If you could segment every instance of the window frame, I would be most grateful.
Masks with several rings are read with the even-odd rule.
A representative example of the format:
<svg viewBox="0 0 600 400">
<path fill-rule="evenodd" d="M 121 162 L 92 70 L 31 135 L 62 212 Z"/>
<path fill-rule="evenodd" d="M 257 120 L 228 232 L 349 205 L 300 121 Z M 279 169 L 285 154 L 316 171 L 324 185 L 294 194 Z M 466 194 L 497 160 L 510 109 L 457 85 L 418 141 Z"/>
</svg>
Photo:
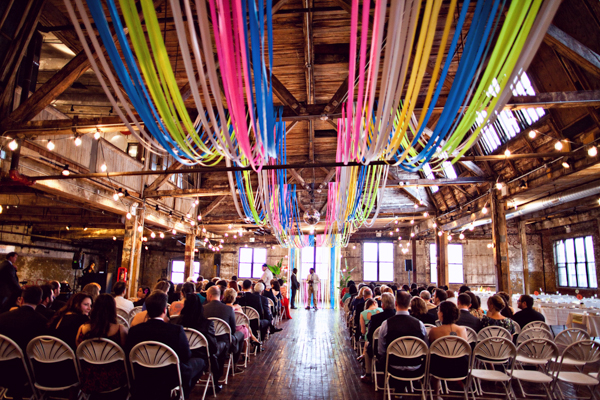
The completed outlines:
<svg viewBox="0 0 600 400">
<path fill-rule="evenodd" d="M 593 237 L 592 235 L 583 235 L 556 240 L 552 244 L 557 286 L 562 288 L 579 289 L 598 289 L 597 275 L 594 275 L 593 278 L 593 282 L 595 282 L 595 286 L 592 286 L 590 268 L 590 264 L 593 264 L 593 269 L 597 273 L 594 250 Z M 584 247 L 584 259 L 585 257 L 584 267 L 587 285 L 585 286 L 580 285 L 579 278 L 579 264 L 582 263 L 578 261 L 576 239 L 582 239 Z M 570 263 L 567 258 L 567 251 L 566 242 L 570 240 L 573 242 L 573 250 L 574 262 Z M 569 263 L 574 265 L 575 286 L 571 286 L 571 281 L 569 271 Z M 564 263 L 559 263 L 557 249 L 562 243 L 564 258 Z M 586 244 L 588 237 L 591 243 L 591 249 L 592 259 L 588 258 L 588 250 Z M 564 270 L 566 282 L 561 282 L 561 270 Z"/>
<path fill-rule="evenodd" d="M 435 283 L 437 285 L 438 281 L 437 276 L 437 247 L 435 243 L 429 243 L 429 247 L 430 253 L 429 257 L 430 269 L 430 281 L 431 283 Z M 432 258 L 434 259 L 432 262 Z"/>
<path fill-rule="evenodd" d="M 171 282 L 175 283 L 173 284 L 185 283 L 186 279 L 184 274 L 184 278 L 182 282 L 175 282 L 175 280 L 173 280 L 173 275 L 175 263 L 182 263 L 183 265 L 183 272 L 185 275 L 185 260 L 181 259 L 172 259 L 170 265 L 169 277 Z M 192 272 L 191 276 L 196 278 L 195 281 L 197 280 L 197 276 L 201 275 L 200 274 L 200 263 L 201 262 L 193 260 L 194 266 L 194 268 Z M 197 274 L 195 273 L 196 269 L 196 263 L 198 267 L 197 271 Z M 176 271 L 174 272 L 178 273 L 182 272 Z"/>
<path fill-rule="evenodd" d="M 464 284 L 464 248 L 462 244 L 460 243 L 449 243 L 448 246 L 448 278 L 449 284 Z M 460 247 L 461 249 L 461 262 L 460 264 L 456 263 L 450 263 L 450 249 L 451 245 L 453 248 Z M 454 282 L 450 281 L 451 271 L 451 266 L 457 266 L 460 265 L 462 278 L 460 282 Z"/>
<path fill-rule="evenodd" d="M 254 276 L 255 250 L 265 250 L 265 261 L 261 263 L 261 265 L 267 262 L 268 256 L 268 252 L 267 248 L 259 247 L 240 247 L 238 250 L 238 265 L 237 274 L 238 278 L 251 279 L 260 279 L 262 273 L 257 277 Z M 251 277 L 243 276 L 240 273 L 241 255 L 242 249 L 247 250 L 252 250 L 252 262 L 250 263 L 251 269 Z M 244 264 L 248 264 L 246 261 Z"/>
<path fill-rule="evenodd" d="M 394 282 L 395 272 L 395 258 L 394 243 L 389 241 L 367 241 L 362 243 L 362 259 L 363 277 L 363 281 L 368 282 Z M 365 279 L 365 262 L 366 262 L 364 257 L 365 253 L 365 244 L 377 244 L 377 261 L 376 259 L 377 266 L 377 280 L 373 281 Z M 391 263 L 387 261 L 382 261 L 382 263 L 391 264 L 392 268 L 392 280 L 389 281 L 385 280 L 380 280 L 380 267 L 381 269 L 380 260 L 380 244 L 390 244 L 392 248 L 392 259 Z"/>
</svg>

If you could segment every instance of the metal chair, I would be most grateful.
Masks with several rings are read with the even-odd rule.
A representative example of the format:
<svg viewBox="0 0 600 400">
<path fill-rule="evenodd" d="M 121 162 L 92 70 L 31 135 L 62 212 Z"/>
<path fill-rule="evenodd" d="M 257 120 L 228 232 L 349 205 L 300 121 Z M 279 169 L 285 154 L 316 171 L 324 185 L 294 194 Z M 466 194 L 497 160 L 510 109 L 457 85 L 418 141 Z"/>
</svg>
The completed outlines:
<svg viewBox="0 0 600 400">
<path fill-rule="evenodd" d="M 567 347 L 572 344 L 584 340 L 591 340 L 590 335 L 584 330 L 576 328 L 572 328 L 564 330 L 557 335 L 554 339 L 554 341 L 558 348 L 559 352 L 559 356 L 555 359 L 552 360 L 553 363 L 560 364 L 561 362 L 565 365 L 570 365 L 576 367 L 581 373 L 583 366 L 586 364 L 576 359 L 568 358 L 562 361 L 562 355 Z"/>
<path fill-rule="evenodd" d="M 436 325 L 430 324 L 424 324 L 427 334 L 428 336 L 429 334 L 429 333 L 431 329 L 436 327 Z"/>
<path fill-rule="evenodd" d="M 428 377 L 427 381 L 429 385 L 431 376 L 445 383 L 449 381 L 461 381 L 469 378 L 469 369 L 472 350 L 468 341 L 457 336 L 446 336 L 438 339 L 432 343 L 429 350 L 427 363 L 428 367 Z M 447 360 L 456 365 L 459 360 L 466 357 L 465 374 L 452 374 L 449 372 L 456 372 L 448 370 L 443 373 L 438 372 L 434 373 L 431 371 L 432 363 L 432 355 Z M 464 386 L 464 394 L 465 400 L 468 400 L 468 386 Z M 430 398 L 433 400 L 433 390 L 429 387 Z M 447 372 L 450 374 L 445 374 Z"/>
<path fill-rule="evenodd" d="M 26 350 L 28 358 L 30 363 L 34 387 L 41 393 L 40 400 L 46 398 L 48 392 L 56 392 L 78 387 L 79 385 L 79 370 L 75 354 L 71 348 L 63 341 L 57 338 L 50 336 L 38 336 L 30 341 Z M 56 380 L 58 375 L 63 379 Z M 52 370 L 52 377 L 48 372 Z"/>
<path fill-rule="evenodd" d="M 513 369 L 513 378 L 517 379 L 519 386 L 524 397 L 531 396 L 540 396 L 534 394 L 526 393 L 521 383 L 523 381 L 533 383 L 541 384 L 545 390 L 548 400 L 552 400 L 552 395 L 550 390 L 550 386 L 554 380 L 553 376 L 548 373 L 547 367 L 551 359 L 558 356 L 558 349 L 551 339 L 545 338 L 534 338 L 524 341 L 518 346 L 516 360 L 518 363 L 517 365 L 527 364 L 537 366 L 536 370 Z M 532 331 L 533 329 L 527 330 Z"/>
<path fill-rule="evenodd" d="M 532 321 L 524 326 L 521 331 L 524 331 L 533 328 L 542 328 L 552 333 L 552 330 L 550 326 L 544 322 L 540 321 Z"/>
<path fill-rule="evenodd" d="M 117 323 L 124 326 L 129 329 L 130 328 L 130 324 L 129 324 L 128 320 L 127 320 L 123 317 L 121 315 L 117 315 Z"/>
<path fill-rule="evenodd" d="M 260 326 L 260 316 L 257 310 L 251 307 L 243 306 L 244 313 L 247 317 L 249 321 L 249 325 L 253 333 L 256 333 L 256 337 L 262 342 L 262 336 Z M 256 356 L 259 346 L 256 346 L 255 350 L 253 354 Z"/>
<path fill-rule="evenodd" d="M 247 316 L 244 313 L 238 312 L 233 313 L 235 314 L 236 326 L 241 325 L 245 325 L 250 331 L 250 322 Z M 249 337 L 244 339 L 246 349 L 245 352 L 245 359 L 243 364 L 245 369 L 247 367 L 247 363 L 249 354 L 250 339 Z"/>
<path fill-rule="evenodd" d="M 39 396 L 36 391 L 28 365 L 21 349 L 13 340 L 6 336 L 0 334 L 0 369 L 7 371 L 8 368 L 14 369 L 17 364 L 22 365 L 23 372 L 27 377 L 27 381 L 32 389 L 33 393 L 33 398 L 37 399 Z M 5 389 L 0 388 L 0 399 L 4 398 Z"/>
<path fill-rule="evenodd" d="M 131 367 L 132 379 L 135 386 L 136 374 L 136 368 L 139 372 L 146 369 L 155 371 L 160 368 L 168 370 L 170 366 L 175 365 L 177 376 L 173 380 L 177 384 L 171 388 L 171 398 L 175 392 L 179 392 L 178 399 L 184 400 L 182 381 L 179 365 L 179 359 L 176 353 L 168 346 L 160 342 L 152 341 L 145 341 L 134 346 L 130 352 L 129 357 Z M 168 381 L 169 377 L 165 375 L 163 381 Z M 141 384 L 146 385 L 147 381 Z"/>
<path fill-rule="evenodd" d="M 117 315 L 122 317 L 123 318 L 129 323 L 130 317 L 130 313 L 123 309 L 116 307 Z"/>
<path fill-rule="evenodd" d="M 480 342 L 488 338 L 493 337 L 500 337 L 512 340 L 512 336 L 510 332 L 506 329 L 502 327 L 496 326 L 488 326 L 480 331 L 477 336 L 478 342 Z"/>
<path fill-rule="evenodd" d="M 276 313 L 276 308 L 274 303 L 273 300 L 267 297 L 268 302 L 273 316 L 273 325 L 276 326 L 279 324 L 279 317 L 277 311 Z"/>
<path fill-rule="evenodd" d="M 532 339 L 547 339 L 553 341 L 554 337 L 551 333 L 545 329 L 541 328 L 528 328 L 530 329 L 523 330 L 517 339 L 517 346 L 526 341 Z"/>
<path fill-rule="evenodd" d="M 131 322 L 135 316 L 136 315 L 140 312 L 141 312 L 143 307 L 141 306 L 137 306 L 132 309 L 129 314 L 128 322 L 131 323 Z"/>
<path fill-rule="evenodd" d="M 576 386 L 587 386 L 591 393 L 591 398 L 596 398 L 595 394 L 595 390 L 600 382 L 597 374 L 594 376 L 578 371 L 567 371 L 563 370 L 563 365 L 568 365 L 563 361 L 571 359 L 581 362 L 585 365 L 600 361 L 600 343 L 590 340 L 582 340 L 568 346 L 562 354 L 561 361 L 553 372 L 555 380 L 553 387 L 553 391 L 557 394 L 559 399 L 565 399 L 564 395 L 560 387 L 559 382 L 567 382 Z M 581 397 L 574 397 L 570 394 L 569 398 L 583 398 Z"/>
<path fill-rule="evenodd" d="M 235 367 L 233 361 L 233 355 L 230 350 L 230 348 L 232 341 L 231 333 L 231 329 L 228 323 L 223 320 L 219 318 L 214 317 L 210 317 L 209 320 L 212 320 L 215 326 L 215 336 L 218 337 L 222 335 L 228 335 L 227 353 L 229 357 L 227 364 L 227 370 L 225 375 L 225 379 L 224 383 L 228 385 L 228 377 L 230 369 L 232 370 L 232 374 L 235 375 Z"/>
<path fill-rule="evenodd" d="M 376 365 L 378 360 L 377 355 L 377 349 L 379 337 L 380 327 L 379 327 L 374 331 L 373 336 L 373 341 L 372 348 L 373 346 L 372 371 L 372 377 L 375 387 L 375 391 L 377 392 L 379 388 L 377 378 L 378 373 L 379 374 L 383 376 L 384 372 L 379 372 L 377 371 L 377 367 Z"/>
<path fill-rule="evenodd" d="M 469 327 L 463 326 L 467 332 L 467 342 L 474 347 L 474 346 L 478 341 L 478 337 L 477 332 L 473 329 Z"/>
<path fill-rule="evenodd" d="M 514 363 L 514 359 L 516 355 L 516 348 L 510 338 L 496 336 L 484 339 L 475 346 L 471 363 L 471 373 L 467 385 L 469 388 L 475 379 L 475 391 L 482 396 L 486 393 L 494 395 L 505 395 L 510 399 L 513 394 L 511 385 Z M 481 385 L 481 381 L 489 381 L 502 383 L 506 393 L 496 393 L 484 392 Z M 490 369 L 491 370 L 475 368 L 475 361 L 485 365 L 489 364 L 493 367 L 503 366 L 504 370 Z M 473 399 L 475 399 L 475 392 L 472 392 Z"/>
<path fill-rule="evenodd" d="M 93 373 L 94 366 L 110 364 L 118 362 L 122 363 L 126 378 L 126 382 L 124 386 L 118 386 L 99 393 L 110 393 L 115 392 L 125 387 L 130 387 L 125 354 L 121 347 L 111 340 L 103 338 L 95 338 L 86 340 L 79 345 L 76 352 L 77 359 L 80 371 L 83 371 L 82 366 L 82 361 L 90 365 Z M 84 392 L 82 396 L 88 400 L 93 393 L 87 393 Z"/>
<path fill-rule="evenodd" d="M 191 328 L 184 328 L 184 331 L 189 343 L 190 350 L 194 350 L 200 348 L 205 348 L 207 353 L 208 363 L 208 377 L 206 381 L 200 380 L 195 384 L 198 385 L 206 382 L 203 395 L 201 400 L 204 400 L 208 389 L 208 385 L 212 383 L 213 392 L 213 396 L 216 397 L 216 394 L 214 378 L 211 367 L 210 354 L 208 343 L 206 338 L 203 334 L 198 331 Z"/>
<path fill-rule="evenodd" d="M 426 381 L 427 361 L 428 348 L 426 343 L 421 339 L 414 337 L 401 337 L 391 342 L 388 347 L 386 352 L 385 383 L 384 390 L 387 395 L 388 400 L 391 399 L 390 378 L 411 383 L 418 380 L 421 384 L 421 398 L 425 400 L 425 392 L 427 385 Z M 418 367 L 413 377 L 401 376 L 396 373 L 390 373 L 390 366 L 394 366 L 390 362 L 390 356 L 401 359 L 406 362 L 412 360 Z M 418 359 L 422 359 L 424 366 L 418 364 Z M 401 395 L 406 395 L 406 392 Z"/>
</svg>

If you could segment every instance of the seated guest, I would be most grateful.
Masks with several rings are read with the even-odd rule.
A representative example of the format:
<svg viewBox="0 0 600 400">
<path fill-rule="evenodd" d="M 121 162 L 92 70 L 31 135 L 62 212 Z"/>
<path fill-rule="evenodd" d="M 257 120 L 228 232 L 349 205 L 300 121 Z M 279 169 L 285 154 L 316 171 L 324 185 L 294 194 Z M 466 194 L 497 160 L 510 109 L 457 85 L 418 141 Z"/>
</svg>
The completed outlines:
<svg viewBox="0 0 600 400">
<path fill-rule="evenodd" d="M 131 328 L 126 340 L 125 351 L 128 356 L 134 346 L 145 341 L 155 341 L 163 343 L 172 349 L 177 355 L 179 359 L 179 365 L 185 398 L 189 398 L 190 393 L 205 369 L 205 364 L 203 358 L 192 357 L 188 341 L 182 326 L 165 323 L 164 319 L 166 315 L 168 297 L 166 293 L 161 291 L 154 291 L 147 298 L 145 302 L 149 318 L 147 322 L 138 325 Z M 137 378 L 131 387 L 135 398 L 169 398 L 171 387 L 161 387 L 160 383 L 164 381 L 163 371 L 157 370 L 156 372 L 145 370 L 143 374 L 137 371 L 135 374 Z"/>
<path fill-rule="evenodd" d="M 252 282 L 249 280 L 243 280 L 242 293 L 238 300 L 238 304 L 243 307 L 250 307 L 259 313 L 259 326 L 257 327 L 261 332 L 261 337 L 265 339 L 268 328 L 271 324 L 272 316 L 268 302 L 265 308 L 260 295 L 265 285 L 259 284 L 255 285 L 255 289 L 260 289 L 257 294 L 252 292 Z"/>
<path fill-rule="evenodd" d="M 471 298 L 467 293 L 463 293 L 458 296 L 457 303 L 459 314 L 458 320 L 456 322 L 457 325 L 464 326 L 468 327 L 472 329 L 477 333 L 482 329 L 482 325 L 480 319 L 472 315 L 469 310 L 471 306 Z"/>
<path fill-rule="evenodd" d="M 447 297 L 446 290 L 445 290 L 441 288 L 437 288 L 434 293 L 433 302 L 435 306 L 436 307 L 427 311 L 437 319 L 437 313 L 439 305 L 442 302 L 447 300 Z"/>
<path fill-rule="evenodd" d="M 438 313 L 438 317 L 442 325 L 431 329 L 429 333 L 429 342 L 432 343 L 438 339 L 445 336 L 457 336 L 466 340 L 468 339 L 467 332 L 465 328 L 456 324 L 459 316 L 458 308 L 452 302 L 444 301 L 439 306 Z M 431 373 L 437 376 L 448 378 L 454 378 L 467 375 L 469 366 L 469 356 L 464 356 L 460 358 L 456 358 L 451 360 L 440 357 L 436 355 L 432 355 L 430 363 Z M 435 389 L 438 397 L 440 393 L 439 380 L 435 379 Z"/>
<path fill-rule="evenodd" d="M 150 293 L 150 288 L 147 286 L 141 286 L 138 288 L 137 295 L 138 299 L 134 302 L 133 301 L 134 307 L 143 306 L 145 299 Z"/>
<path fill-rule="evenodd" d="M 484 328 L 490 326 L 499 326 L 504 328 L 508 330 L 511 334 L 511 335 L 515 333 L 515 327 L 513 323 L 512 319 L 504 317 L 501 312 L 506 305 L 502 297 L 498 295 L 494 295 L 489 298 L 487 302 L 488 306 L 488 311 L 486 315 L 482 318 L 482 327 Z"/>
<path fill-rule="evenodd" d="M 366 341 L 366 335 L 369 324 L 372 316 L 383 311 L 378 305 L 375 299 L 369 298 L 365 303 L 364 312 L 362 310 L 360 322 L 361 332 L 365 337 Z"/>
<path fill-rule="evenodd" d="M 381 299 L 382 303 L 382 311 L 373 315 L 372 316 L 368 328 L 366 337 L 367 345 L 365 353 L 364 351 L 365 368 L 366 374 L 361 377 L 361 381 L 368 383 L 371 382 L 371 373 L 370 375 L 372 359 L 374 351 L 374 341 L 373 336 L 376 329 L 380 327 L 383 322 L 389 318 L 395 315 L 394 302 L 395 304 L 394 296 L 390 293 L 382 293 Z"/>
<path fill-rule="evenodd" d="M 232 288 L 228 288 L 223 295 L 223 303 L 228 306 L 232 308 L 234 312 L 238 312 L 244 314 L 242 307 L 238 304 L 234 304 L 234 302 L 237 298 L 237 292 Z M 256 346 L 260 344 L 257 338 L 253 335 L 251 330 L 248 325 L 244 325 L 236 324 L 236 330 L 243 333 L 244 337 L 244 340 L 250 338 L 250 343 Z"/>
<path fill-rule="evenodd" d="M 380 328 L 379 334 L 378 351 L 378 359 L 385 363 L 387 349 L 390 343 L 401 337 L 413 336 L 422 340 L 428 343 L 427 332 L 423 323 L 415 318 L 409 315 L 408 309 L 410 304 L 411 298 L 410 294 L 404 291 L 398 291 L 396 295 L 396 315 L 391 317 L 383 322 Z M 396 357 L 390 356 L 390 361 L 392 364 L 387 369 L 396 376 L 420 374 L 425 366 L 424 359 L 401 359 Z"/>
<path fill-rule="evenodd" d="M 168 303 L 170 304 L 176 301 L 180 301 L 180 290 L 179 283 L 177 286 L 171 281 L 165 281 L 169 283 L 169 288 L 167 292 L 168 298 Z"/>
<path fill-rule="evenodd" d="M 538 312 L 533 309 L 534 300 L 531 296 L 523 294 L 525 295 L 521 295 L 517 303 L 518 308 L 522 311 L 515 313 L 512 319 L 519 324 L 521 328 L 525 327 L 528 323 L 536 321 L 546 322 L 544 315 Z"/>
<path fill-rule="evenodd" d="M 42 300 L 40 304 L 36 307 L 36 311 L 44 316 L 49 321 L 54 315 L 55 311 L 50 308 L 54 300 L 54 294 L 51 285 L 46 284 L 39 287 L 42 289 Z"/>
<path fill-rule="evenodd" d="M 461 294 L 469 291 L 469 292 L 471 291 L 470 287 L 466 285 L 462 285 L 459 289 L 459 294 Z"/>
<path fill-rule="evenodd" d="M 233 355 L 234 365 L 236 365 L 240 356 L 242 348 L 242 343 L 244 339 L 244 334 L 236 330 L 236 325 L 235 316 L 233 308 L 229 307 L 220 301 L 221 295 L 219 285 L 208 288 L 207 295 L 207 301 L 204 307 L 204 315 L 208 318 L 214 317 L 222 320 L 229 325 L 231 332 L 231 343 L 229 343 L 229 350 Z M 217 337 L 217 341 L 224 341 L 229 342 L 230 338 L 224 335 L 220 335 L 223 337 Z M 241 367 L 237 367 L 235 371 L 236 373 L 244 371 Z"/>
<path fill-rule="evenodd" d="M 171 285 L 168 280 L 163 279 L 159 279 L 157 283 L 155 285 L 153 291 L 154 291 L 158 290 L 168 294 L 169 290 L 170 292 Z M 146 311 L 146 306 L 142 304 L 142 311 Z"/>
<path fill-rule="evenodd" d="M 422 290 L 419 295 L 421 299 L 423 299 L 426 304 L 427 309 L 428 311 L 436 307 L 431 301 L 431 293 L 427 290 Z"/>
<path fill-rule="evenodd" d="M 288 296 L 288 288 L 286 284 L 282 285 L 281 286 L 281 291 L 280 293 L 282 297 L 281 300 L 281 304 L 283 311 L 284 317 L 287 319 L 292 319 L 290 312 L 290 300 Z"/>
<path fill-rule="evenodd" d="M 108 294 L 100 294 L 96 300 L 90 314 L 90 321 L 82 325 L 79 329 L 76 340 L 77 346 L 87 339 L 100 338 L 105 338 L 110 340 L 122 347 L 125 345 L 125 341 L 128 331 L 126 327 L 117 323 L 117 315 L 115 298 Z M 113 389 L 125 386 L 127 384 L 126 371 L 122 362 L 94 366 L 82 360 L 80 362 L 81 367 L 80 372 L 81 390 L 85 393 L 96 393 L 108 391 Z"/>
<path fill-rule="evenodd" d="M 49 335 L 59 338 L 65 342 L 75 351 L 76 349 L 76 339 L 80 326 L 89 321 L 89 316 L 92 306 L 92 298 L 87 294 L 81 292 L 72 296 L 64 307 L 56 313 L 49 323 Z"/>
<path fill-rule="evenodd" d="M 219 347 L 215 335 L 214 322 L 208 319 L 204 316 L 203 306 L 199 297 L 194 294 L 188 294 L 185 300 L 183 309 L 179 315 L 170 320 L 171 323 L 196 330 L 205 336 L 208 344 L 208 349 L 210 353 L 211 368 L 215 380 L 218 381 L 221 375 L 222 367 L 219 363 L 219 359 L 222 359 L 221 355 L 225 353 L 225 342 Z M 208 365 L 207 351 L 203 348 L 192 350 L 192 356 L 203 358 Z M 222 389 L 222 385 L 216 385 L 216 390 L 219 391 Z"/>
<path fill-rule="evenodd" d="M 169 316 L 175 316 L 179 315 L 181 311 L 184 306 L 184 302 L 188 295 L 195 294 L 195 285 L 191 282 L 184 283 L 179 291 L 180 299 L 177 301 L 171 303 L 169 309 Z"/>
<path fill-rule="evenodd" d="M 279 285 L 275 279 L 272 279 L 269 286 L 264 290 L 262 296 L 266 297 L 272 301 L 273 303 L 273 307 L 271 311 L 273 315 L 277 315 L 278 311 L 278 300 L 275 295 L 279 293 L 279 291 L 274 291 L 273 284 L 277 284 L 278 289 L 279 289 Z"/>
<path fill-rule="evenodd" d="M 82 292 L 89 295 L 91 297 L 92 301 L 93 303 L 100 293 L 100 289 L 101 289 L 100 285 L 96 283 L 89 283 L 83 287 Z"/>
<path fill-rule="evenodd" d="M 457 305 L 457 299 L 455 296 L 455 295 L 454 291 L 450 290 L 446 290 L 447 297 L 447 301 L 449 301 Z"/>
<path fill-rule="evenodd" d="M 481 303 L 480 298 L 470 291 L 464 292 L 469 295 L 471 299 L 471 305 L 469 309 L 469 311 L 471 314 L 479 319 L 482 319 L 485 314 L 483 310 L 481 308 Z"/>
<path fill-rule="evenodd" d="M 124 311 L 129 314 L 134 307 L 133 302 L 129 300 L 124 298 L 124 294 L 126 289 L 126 285 L 125 282 L 116 282 L 113 288 L 113 291 L 115 295 L 114 299 L 115 301 L 116 307 Z"/>
<path fill-rule="evenodd" d="M 348 287 L 348 291 L 346 292 L 342 298 L 342 303 L 343 303 L 347 300 L 345 299 L 351 298 L 357 295 L 358 291 L 356 287 L 351 280 L 350 282 L 352 282 Z"/>
<path fill-rule="evenodd" d="M 47 322 L 46 318 L 35 310 L 42 300 L 42 290 L 39 286 L 29 285 L 23 288 L 21 306 L 14 310 L 0 314 L 0 334 L 4 335 L 16 342 L 23 352 L 26 358 L 26 348 L 30 340 L 46 333 L 46 326 Z M 2 363 L 3 367 L 3 371 L 0 375 L 0 386 L 8 388 L 13 399 L 22 399 L 28 379 L 26 373 L 23 369 L 21 360 L 15 360 Z"/>
<path fill-rule="evenodd" d="M 362 292 L 363 290 L 363 299 L 356 301 L 355 299 L 354 312 L 354 323 L 356 335 L 357 340 L 360 337 L 361 329 L 360 321 L 361 317 L 361 313 L 363 312 L 365 304 L 367 300 L 372 298 L 373 294 L 372 290 L 368 287 L 363 287 Z"/>
<path fill-rule="evenodd" d="M 502 291 L 495 293 L 500 296 L 501 296 L 505 303 L 505 307 L 502 311 L 502 315 L 506 317 L 507 318 L 513 318 L 515 311 L 512 306 L 511 304 L 512 302 L 510 297 L 507 292 Z"/>
<path fill-rule="evenodd" d="M 425 324 L 435 325 L 436 319 L 433 315 L 428 312 L 426 303 L 422 298 L 418 297 L 412 297 L 410 304 L 410 315 L 417 319 Z"/>
<path fill-rule="evenodd" d="M 57 311 L 61 309 L 66 303 L 66 301 L 59 300 L 59 296 L 61 296 L 61 284 L 59 281 L 53 280 L 49 282 L 49 283 L 52 288 L 54 299 L 51 305 L 51 309 L 55 311 Z"/>
</svg>

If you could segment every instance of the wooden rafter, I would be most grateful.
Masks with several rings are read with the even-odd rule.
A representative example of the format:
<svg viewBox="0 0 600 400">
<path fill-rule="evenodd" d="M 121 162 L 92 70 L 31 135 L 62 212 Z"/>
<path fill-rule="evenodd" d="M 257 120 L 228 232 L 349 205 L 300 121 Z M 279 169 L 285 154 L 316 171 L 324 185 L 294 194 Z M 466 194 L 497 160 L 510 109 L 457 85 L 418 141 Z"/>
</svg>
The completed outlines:
<svg viewBox="0 0 600 400">
<path fill-rule="evenodd" d="M 166 190 L 144 191 L 144 198 L 176 197 L 180 198 L 193 197 L 201 197 L 224 196 L 230 194 L 230 191 L 225 189 L 220 190 L 216 189 L 176 189 L 172 190 Z"/>
<path fill-rule="evenodd" d="M 155 191 L 159 189 L 167 180 L 169 180 L 172 175 L 173 174 L 164 174 L 166 175 L 162 175 L 157 178 L 145 189 L 145 193 Z M 184 165 L 176 161 L 168 168 L 168 171 L 172 171 L 174 172 L 180 170 Z"/>
<path fill-rule="evenodd" d="M 214 210 L 228 197 L 224 195 L 219 197 L 212 202 L 202 211 L 200 215 L 204 218 L 214 211 Z"/>
<path fill-rule="evenodd" d="M 546 35 L 544 41 L 558 53 L 570 59 L 598 78 L 600 78 L 600 55 L 599 55 L 560 29 L 553 25 L 550 25 Z"/>
</svg>

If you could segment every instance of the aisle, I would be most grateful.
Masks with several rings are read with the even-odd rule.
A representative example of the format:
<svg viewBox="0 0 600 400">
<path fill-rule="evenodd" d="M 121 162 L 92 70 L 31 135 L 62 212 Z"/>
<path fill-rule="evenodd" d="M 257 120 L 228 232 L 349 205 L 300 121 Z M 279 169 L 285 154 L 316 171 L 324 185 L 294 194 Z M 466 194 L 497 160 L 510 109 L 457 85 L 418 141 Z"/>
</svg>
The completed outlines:
<svg viewBox="0 0 600 400">
<path fill-rule="evenodd" d="M 245 372 L 232 378 L 229 383 L 217 396 L 218 400 L 268 399 L 273 400 L 283 399 L 287 400 L 298 399 L 323 399 L 341 398 L 345 400 L 374 399 L 381 398 L 381 392 L 375 393 L 372 386 L 360 382 L 360 370 L 355 358 L 355 354 L 349 346 L 348 337 L 338 311 L 322 309 L 318 311 L 292 310 L 292 320 L 285 320 L 281 325 L 284 331 L 271 335 L 265 346 L 267 351 L 256 357 L 250 355 L 250 364 Z M 201 399 L 201 392 L 197 387 L 190 398 Z"/>
</svg>

